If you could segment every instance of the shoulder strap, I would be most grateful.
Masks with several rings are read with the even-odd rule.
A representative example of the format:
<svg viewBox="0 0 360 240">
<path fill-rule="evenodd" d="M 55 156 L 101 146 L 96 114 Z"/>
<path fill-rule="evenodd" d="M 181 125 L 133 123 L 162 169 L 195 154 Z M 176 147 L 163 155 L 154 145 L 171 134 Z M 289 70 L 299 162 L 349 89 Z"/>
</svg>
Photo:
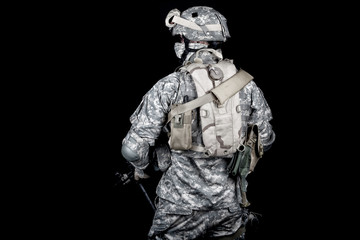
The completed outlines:
<svg viewBox="0 0 360 240">
<path fill-rule="evenodd" d="M 192 110 L 214 100 L 222 104 L 236 93 L 242 89 L 245 85 L 253 79 L 252 75 L 241 69 L 226 81 L 222 83 L 218 86 L 213 89 L 208 93 L 191 101 L 177 106 L 172 109 L 168 114 L 168 118 L 167 123 L 171 121 L 172 118 L 177 115 Z"/>
<path fill-rule="evenodd" d="M 254 78 L 251 75 L 245 71 L 241 69 L 238 72 L 226 81 L 221 84 L 215 88 L 210 91 L 216 96 L 217 100 L 220 104 L 222 104 L 228 99 L 238 92 L 249 82 Z"/>
</svg>

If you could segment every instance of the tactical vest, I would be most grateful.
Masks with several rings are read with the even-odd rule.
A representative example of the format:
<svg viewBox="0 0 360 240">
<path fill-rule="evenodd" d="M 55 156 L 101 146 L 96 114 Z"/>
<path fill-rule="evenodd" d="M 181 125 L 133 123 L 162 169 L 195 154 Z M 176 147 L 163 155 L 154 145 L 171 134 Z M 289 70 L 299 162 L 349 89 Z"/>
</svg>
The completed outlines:
<svg viewBox="0 0 360 240">
<path fill-rule="evenodd" d="M 200 152 L 204 152 L 207 156 L 224 156 L 234 153 L 243 140 L 241 137 L 241 128 L 242 124 L 241 115 L 240 98 L 238 93 L 242 87 L 246 85 L 253 77 L 243 70 L 238 71 L 231 60 L 222 60 L 215 64 L 204 64 L 200 62 L 195 62 L 181 68 L 180 71 L 190 74 L 195 84 L 198 98 L 188 103 L 173 105 L 168 117 L 168 122 L 171 121 L 171 132 L 169 140 L 170 148 L 177 150 L 191 150 Z M 202 137 L 204 146 L 199 146 L 192 143 L 191 136 L 191 131 L 192 109 L 199 107 L 199 112 L 201 124 Z"/>
</svg>

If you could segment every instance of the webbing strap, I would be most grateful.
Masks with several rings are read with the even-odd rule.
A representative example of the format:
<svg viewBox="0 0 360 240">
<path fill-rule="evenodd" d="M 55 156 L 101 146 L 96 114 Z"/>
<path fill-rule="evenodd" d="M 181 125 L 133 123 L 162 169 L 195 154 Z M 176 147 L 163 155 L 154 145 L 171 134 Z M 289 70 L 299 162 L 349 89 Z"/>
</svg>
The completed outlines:
<svg viewBox="0 0 360 240">
<path fill-rule="evenodd" d="M 204 95 L 191 101 L 184 104 L 179 105 L 171 110 L 168 114 L 168 119 L 167 123 L 175 116 L 196 108 L 201 106 L 216 99 L 216 98 L 211 92 L 209 93 Z"/>
<path fill-rule="evenodd" d="M 171 22 L 174 23 L 190 28 L 194 30 L 201 31 L 205 30 L 206 31 L 222 31 L 222 28 L 220 24 L 211 24 L 205 25 L 201 27 L 195 23 L 183 18 L 177 16 L 173 16 L 173 18 Z"/>
<path fill-rule="evenodd" d="M 211 101 L 215 100 L 222 104 L 229 98 L 242 89 L 247 83 L 254 78 L 244 70 L 240 69 L 239 71 L 226 81 L 220 84 L 220 85 L 213 89 L 208 93 L 191 101 L 177 106 L 171 110 L 168 114 L 168 118 L 167 123 L 170 122 L 173 117 L 201 106 Z"/>
<path fill-rule="evenodd" d="M 229 98 L 242 89 L 249 81 L 253 79 L 253 77 L 245 71 L 240 69 L 237 73 L 228 80 L 224 82 L 217 87 L 211 90 L 211 91 L 216 97 L 220 104 L 222 104 Z"/>
<path fill-rule="evenodd" d="M 196 145 L 193 143 L 190 149 L 190 150 L 198 152 L 202 152 L 205 153 L 206 152 L 206 148 L 198 145 Z"/>
</svg>

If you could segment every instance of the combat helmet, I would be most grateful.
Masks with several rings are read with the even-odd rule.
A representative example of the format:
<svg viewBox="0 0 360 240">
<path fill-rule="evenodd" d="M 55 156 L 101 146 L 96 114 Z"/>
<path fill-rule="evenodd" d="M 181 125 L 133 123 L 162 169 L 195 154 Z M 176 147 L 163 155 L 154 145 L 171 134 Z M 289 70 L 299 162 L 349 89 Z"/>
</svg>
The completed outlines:
<svg viewBox="0 0 360 240">
<path fill-rule="evenodd" d="M 227 24 L 227 21 L 225 17 L 217 11 L 210 7 L 204 6 L 196 6 L 187 9 L 181 13 L 178 9 L 174 9 L 169 12 L 165 20 L 166 25 L 172 33 L 172 35 L 179 35 L 191 41 L 216 41 L 225 42 L 230 36 Z"/>
</svg>

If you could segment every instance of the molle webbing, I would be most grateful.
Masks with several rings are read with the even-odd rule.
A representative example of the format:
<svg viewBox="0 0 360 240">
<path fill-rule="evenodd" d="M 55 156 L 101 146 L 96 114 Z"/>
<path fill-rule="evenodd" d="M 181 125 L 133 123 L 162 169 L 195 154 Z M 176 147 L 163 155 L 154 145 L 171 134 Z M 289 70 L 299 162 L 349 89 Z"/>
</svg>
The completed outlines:
<svg viewBox="0 0 360 240">
<path fill-rule="evenodd" d="M 229 79 L 213 89 L 208 93 L 198 98 L 184 104 L 179 105 L 171 110 L 168 115 L 167 123 L 171 121 L 174 116 L 183 113 L 201 106 L 208 102 L 215 101 L 222 104 L 228 99 L 243 88 L 247 83 L 253 79 L 251 75 L 244 70 L 240 69 L 236 74 Z"/>
</svg>

